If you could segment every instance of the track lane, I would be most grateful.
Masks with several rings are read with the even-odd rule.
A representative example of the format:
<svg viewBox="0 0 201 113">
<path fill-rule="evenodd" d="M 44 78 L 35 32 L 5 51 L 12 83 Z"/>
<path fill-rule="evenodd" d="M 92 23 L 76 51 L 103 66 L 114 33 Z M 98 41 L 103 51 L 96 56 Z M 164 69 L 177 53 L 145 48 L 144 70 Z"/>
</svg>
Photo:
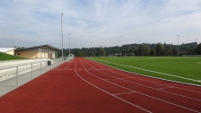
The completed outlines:
<svg viewBox="0 0 201 113">
<path fill-rule="evenodd" d="M 194 102 L 191 102 L 191 104 L 183 104 L 183 102 L 188 102 L 189 100 L 185 98 L 186 99 L 182 98 L 179 98 L 183 100 L 181 102 L 177 102 L 179 99 L 176 101 L 171 102 L 173 101 L 172 100 L 176 99 L 174 98 L 177 98 L 178 95 L 175 95 L 177 96 L 173 98 L 172 95 L 169 94 L 168 96 L 171 98 L 169 98 L 165 97 L 168 95 L 166 93 L 162 92 L 165 94 L 166 94 L 167 95 L 159 98 L 157 97 L 153 97 L 156 98 L 158 100 L 160 100 L 164 102 L 166 102 L 173 105 L 177 106 L 184 109 L 189 110 L 193 112 L 197 112 L 199 111 L 195 111 L 198 110 L 200 110 L 200 106 L 199 103 L 194 104 Z M 102 77 L 102 76 L 100 75 L 105 73 L 101 73 L 98 69 L 101 67 L 97 67 L 96 71 L 97 69 L 97 71 L 96 75 Z M 149 95 L 147 96 L 151 96 L 152 97 L 158 95 L 154 93 L 155 94 Z M 140 91 L 139 89 L 142 89 L 144 87 L 136 87 L 138 88 L 138 92 L 139 91 Z M 152 90 L 148 90 L 150 91 L 145 93 L 148 93 L 153 92 Z M 169 99 L 172 99 L 171 101 L 169 103 Z M 115 77 L 117 76 L 115 75 L 114 75 Z M 163 99 L 159 99 L 161 98 L 162 98 Z M 195 109 L 196 109 L 197 110 L 193 110 Z M 91 68 L 90 66 L 89 68 Z M 93 72 L 92 70 L 91 72 Z M 136 88 L 135 86 L 134 88 Z M 144 91 L 146 91 L 145 89 Z M 160 92 L 159 90 L 158 92 Z M 193 109 L 191 109 L 192 107 Z M 103 69 L 102 70 L 103 72 Z M 99 73 L 101 74 L 98 74 Z M 189 107 L 191 108 L 188 108 Z"/>
</svg>

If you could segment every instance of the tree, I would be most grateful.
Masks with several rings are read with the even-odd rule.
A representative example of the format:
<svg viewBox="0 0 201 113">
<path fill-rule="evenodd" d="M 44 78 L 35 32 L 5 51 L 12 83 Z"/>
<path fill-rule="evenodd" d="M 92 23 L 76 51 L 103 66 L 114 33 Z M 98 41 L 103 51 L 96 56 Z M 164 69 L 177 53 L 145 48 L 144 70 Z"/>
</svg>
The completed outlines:
<svg viewBox="0 0 201 113">
<path fill-rule="evenodd" d="M 128 53 L 133 53 L 134 51 L 132 47 L 133 46 L 129 46 L 127 50 L 128 50 Z"/>
<path fill-rule="evenodd" d="M 150 52 L 150 56 L 156 56 L 156 52 L 153 48 Z"/>
<path fill-rule="evenodd" d="M 197 46 L 196 51 L 196 53 L 199 54 L 201 54 L 201 43 Z"/>
<path fill-rule="evenodd" d="M 177 50 L 176 49 L 172 49 L 172 54 L 173 56 L 177 56 Z"/>
<path fill-rule="evenodd" d="M 172 56 L 172 50 L 171 50 L 167 48 L 165 48 L 165 55 L 168 56 Z"/>
<path fill-rule="evenodd" d="M 105 56 L 105 49 L 104 48 L 100 46 L 98 53 L 99 55 L 97 56 Z"/>
<path fill-rule="evenodd" d="M 148 45 L 144 44 L 139 44 L 137 48 L 138 48 L 138 55 L 143 56 L 148 56 L 150 53 L 150 47 Z"/>
<path fill-rule="evenodd" d="M 163 56 L 165 54 L 164 47 L 162 43 L 157 43 L 155 49 L 156 51 L 156 55 L 159 56 Z"/>
<path fill-rule="evenodd" d="M 71 52 L 76 56 L 107 56 L 115 54 L 136 53 L 134 54 L 137 56 L 149 56 L 147 55 L 156 56 L 154 55 L 161 56 L 166 56 L 164 55 L 170 56 L 172 55 L 177 56 L 178 45 L 169 44 L 163 43 L 165 44 L 160 43 L 154 44 L 144 44 L 146 43 L 140 44 L 136 44 L 136 43 L 134 44 L 128 44 L 120 46 L 106 47 L 101 47 L 83 48 L 77 48 L 71 49 Z M 200 43 L 199 46 L 196 42 L 192 42 L 192 43 L 181 44 L 179 47 L 180 55 L 190 55 L 201 54 L 200 49 Z M 61 50 L 57 53 L 61 56 Z M 64 54 L 69 52 L 65 52 L 64 50 Z M 68 50 L 67 48 L 66 50 Z"/>
</svg>

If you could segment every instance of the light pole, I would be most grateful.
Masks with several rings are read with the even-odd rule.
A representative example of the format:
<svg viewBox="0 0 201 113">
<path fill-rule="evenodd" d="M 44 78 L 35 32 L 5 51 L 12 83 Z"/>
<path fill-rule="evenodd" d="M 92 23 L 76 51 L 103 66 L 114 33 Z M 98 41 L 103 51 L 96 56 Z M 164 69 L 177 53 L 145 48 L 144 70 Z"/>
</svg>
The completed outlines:
<svg viewBox="0 0 201 113">
<path fill-rule="evenodd" d="M 178 49 L 177 47 L 178 51 L 177 55 L 179 56 L 179 35 L 177 35 L 178 41 Z"/>
<path fill-rule="evenodd" d="M 69 37 L 69 58 L 70 56 L 70 33 L 68 33 Z"/>
<path fill-rule="evenodd" d="M 63 30 L 62 19 L 63 13 L 61 13 L 61 32 L 62 44 L 62 60 L 64 60 L 63 57 Z"/>
<path fill-rule="evenodd" d="M 198 45 L 198 39 L 196 37 L 196 42 Z"/>
</svg>

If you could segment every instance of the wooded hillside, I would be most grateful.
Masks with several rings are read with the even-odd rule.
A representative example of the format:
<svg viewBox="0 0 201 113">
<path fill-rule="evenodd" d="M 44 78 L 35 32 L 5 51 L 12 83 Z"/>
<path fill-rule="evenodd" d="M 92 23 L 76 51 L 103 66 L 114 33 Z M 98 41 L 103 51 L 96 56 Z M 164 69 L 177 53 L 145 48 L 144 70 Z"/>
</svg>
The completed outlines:
<svg viewBox="0 0 201 113">
<path fill-rule="evenodd" d="M 137 56 L 171 56 L 194 55 L 200 55 L 201 53 L 201 44 L 197 44 L 196 42 L 191 42 L 193 43 L 189 43 L 178 45 L 180 46 L 176 45 L 163 43 L 151 44 L 144 43 L 140 44 L 128 44 L 120 46 L 106 47 L 101 47 L 83 48 L 77 48 L 71 49 L 71 53 L 72 53 L 76 56 L 116 56 L 116 55 L 120 56 L 124 56 L 126 52 L 127 53 L 134 53 L 136 57 Z M 68 52 L 68 49 L 65 49 L 64 54 L 65 55 L 67 56 Z"/>
</svg>

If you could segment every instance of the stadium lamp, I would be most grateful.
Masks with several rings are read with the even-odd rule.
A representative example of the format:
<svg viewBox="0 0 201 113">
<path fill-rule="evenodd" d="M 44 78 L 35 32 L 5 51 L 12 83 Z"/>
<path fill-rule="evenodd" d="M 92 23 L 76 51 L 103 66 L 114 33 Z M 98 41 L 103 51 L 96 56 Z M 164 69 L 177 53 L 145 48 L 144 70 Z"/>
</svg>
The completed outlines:
<svg viewBox="0 0 201 113">
<path fill-rule="evenodd" d="M 69 37 L 69 56 L 70 54 L 70 33 L 68 33 Z"/>
<path fill-rule="evenodd" d="M 63 13 L 61 13 L 61 32 L 62 44 L 62 61 L 63 59 L 63 30 L 62 19 Z"/>
<path fill-rule="evenodd" d="M 178 41 L 178 57 L 179 55 L 179 35 L 177 35 Z"/>
</svg>

